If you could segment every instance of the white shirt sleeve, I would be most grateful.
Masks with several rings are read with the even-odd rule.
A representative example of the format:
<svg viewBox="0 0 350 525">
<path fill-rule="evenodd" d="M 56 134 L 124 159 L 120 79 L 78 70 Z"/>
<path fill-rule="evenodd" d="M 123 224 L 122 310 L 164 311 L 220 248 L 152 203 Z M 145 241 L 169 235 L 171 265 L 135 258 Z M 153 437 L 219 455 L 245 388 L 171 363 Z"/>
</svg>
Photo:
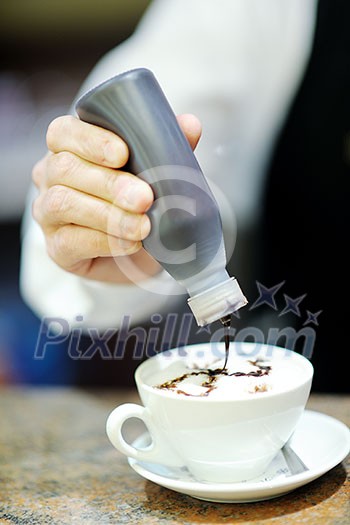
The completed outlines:
<svg viewBox="0 0 350 525">
<path fill-rule="evenodd" d="M 241 231 L 251 228 L 259 218 L 259 204 L 264 181 L 264 171 L 277 135 L 302 76 L 312 43 L 316 0 L 291 0 L 284 2 L 277 0 L 188 0 L 155 0 L 147 11 L 133 36 L 106 55 L 93 70 L 82 87 L 80 94 L 102 81 L 126 70 L 136 67 L 147 67 L 154 72 L 176 113 L 194 112 L 203 122 L 203 136 L 196 151 L 197 158 L 210 183 L 221 210 L 229 256 L 233 252 L 236 223 Z M 138 285 L 114 285 L 90 281 L 64 271 L 48 257 L 42 232 L 32 218 L 29 210 L 33 192 L 28 198 L 28 206 L 24 217 L 21 272 L 21 288 L 24 298 L 38 315 L 65 318 L 73 327 L 77 316 L 84 319 L 78 326 L 111 327 L 119 328 L 124 315 L 130 315 L 133 324 L 142 322 L 155 312 L 170 310 L 172 303 L 187 300 L 183 290 L 165 271 L 156 277 Z"/>
</svg>

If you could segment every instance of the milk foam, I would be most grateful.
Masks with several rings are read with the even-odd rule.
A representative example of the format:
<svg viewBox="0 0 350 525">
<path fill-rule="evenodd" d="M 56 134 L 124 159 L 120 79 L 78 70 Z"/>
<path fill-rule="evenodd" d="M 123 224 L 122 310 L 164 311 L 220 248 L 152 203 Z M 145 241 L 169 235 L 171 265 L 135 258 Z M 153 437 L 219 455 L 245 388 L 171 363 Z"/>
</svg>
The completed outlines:
<svg viewBox="0 0 350 525">
<path fill-rule="evenodd" d="M 270 392 L 282 392 L 291 388 L 298 382 L 303 370 L 299 363 L 288 354 L 288 357 L 280 355 L 269 358 L 265 356 L 247 357 L 234 354 L 229 356 L 227 368 L 221 373 L 224 360 L 215 360 L 208 364 L 205 360 L 179 360 L 173 363 L 154 378 L 153 386 L 171 394 L 182 396 L 209 397 L 217 399 L 242 398 L 263 395 Z"/>
</svg>

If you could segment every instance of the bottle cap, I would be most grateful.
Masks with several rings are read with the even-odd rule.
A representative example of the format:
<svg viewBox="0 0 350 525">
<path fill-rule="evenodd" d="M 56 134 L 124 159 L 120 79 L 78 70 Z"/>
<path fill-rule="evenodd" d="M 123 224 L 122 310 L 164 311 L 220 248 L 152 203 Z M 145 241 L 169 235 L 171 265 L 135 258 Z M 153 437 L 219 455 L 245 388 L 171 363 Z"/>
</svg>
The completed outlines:
<svg viewBox="0 0 350 525">
<path fill-rule="evenodd" d="M 199 326 L 203 326 L 232 313 L 247 304 L 247 300 L 242 291 L 235 277 L 233 277 L 189 298 L 188 303 L 192 311 Z"/>
</svg>

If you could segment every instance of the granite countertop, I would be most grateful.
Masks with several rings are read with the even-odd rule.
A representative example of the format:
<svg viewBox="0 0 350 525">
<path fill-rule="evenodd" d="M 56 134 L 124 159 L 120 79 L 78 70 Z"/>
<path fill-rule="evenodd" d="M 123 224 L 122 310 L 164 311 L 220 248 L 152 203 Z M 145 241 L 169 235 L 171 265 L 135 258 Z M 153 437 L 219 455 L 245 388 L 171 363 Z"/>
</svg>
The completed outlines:
<svg viewBox="0 0 350 525">
<path fill-rule="evenodd" d="M 262 524 L 345 525 L 350 524 L 350 483 L 349 479 L 350 467 L 349 458 L 320 478 L 284 496 L 263 502 L 226 504 L 204 502 L 166 489 L 142 478 L 130 468 L 125 458 L 111 446 L 105 434 L 105 421 L 110 411 L 120 403 L 138 400 L 134 391 L 87 391 L 71 388 L 2 388 L 0 394 L 0 523 L 23 525 L 40 524 L 161 524 L 226 524 L 231 523 Z M 350 396 L 322 395 L 313 394 L 307 407 L 331 415 L 350 426 Z M 140 431 L 130 424 L 127 431 L 131 437 Z"/>
</svg>

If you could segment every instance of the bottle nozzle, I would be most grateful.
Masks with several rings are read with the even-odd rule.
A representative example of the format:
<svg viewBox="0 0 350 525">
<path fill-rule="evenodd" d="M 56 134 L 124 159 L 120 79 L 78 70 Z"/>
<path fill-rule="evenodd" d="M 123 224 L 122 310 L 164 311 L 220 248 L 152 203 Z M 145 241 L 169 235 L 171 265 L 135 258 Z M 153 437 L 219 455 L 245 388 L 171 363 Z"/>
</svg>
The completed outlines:
<svg viewBox="0 0 350 525">
<path fill-rule="evenodd" d="M 222 323 L 224 327 L 230 327 L 231 325 L 231 314 L 225 316 L 221 318 L 220 317 L 220 322 Z"/>
<path fill-rule="evenodd" d="M 247 300 L 242 291 L 235 277 L 232 277 L 200 293 L 189 298 L 188 303 L 194 315 L 199 326 L 204 326 L 214 321 L 228 317 L 235 311 L 247 304 Z"/>
</svg>

